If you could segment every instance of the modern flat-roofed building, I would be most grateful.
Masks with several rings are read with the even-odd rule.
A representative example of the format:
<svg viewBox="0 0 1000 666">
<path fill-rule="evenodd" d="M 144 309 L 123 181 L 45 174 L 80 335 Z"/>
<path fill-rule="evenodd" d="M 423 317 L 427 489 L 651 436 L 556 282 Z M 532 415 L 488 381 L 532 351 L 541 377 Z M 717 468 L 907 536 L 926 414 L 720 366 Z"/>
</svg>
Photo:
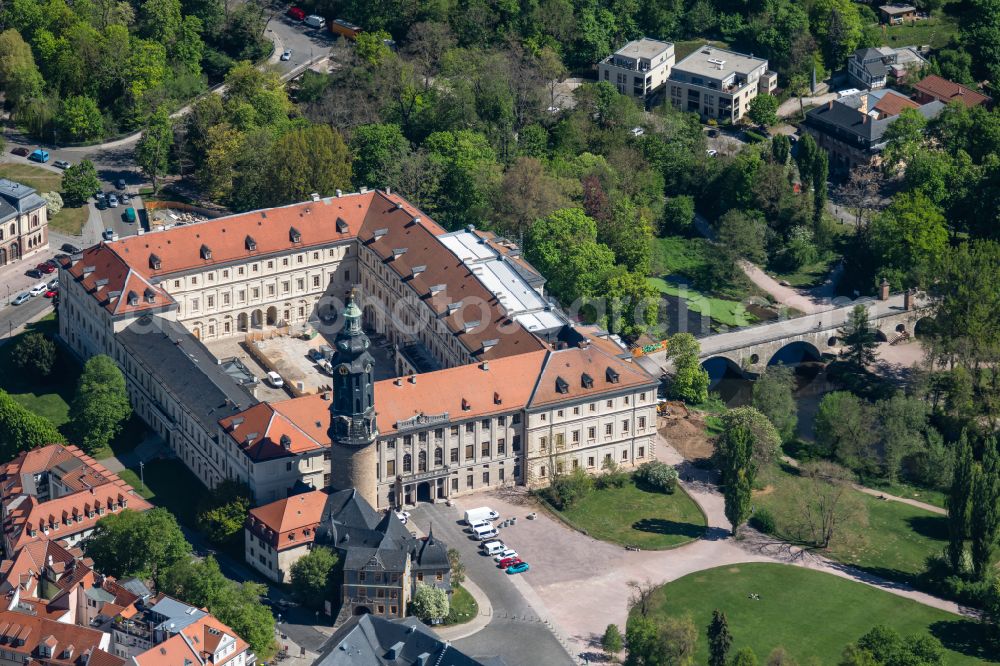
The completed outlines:
<svg viewBox="0 0 1000 666">
<path fill-rule="evenodd" d="M 771 94 L 777 86 L 777 73 L 768 70 L 768 60 L 711 46 L 706 44 L 676 64 L 672 69 L 667 82 L 670 102 L 682 111 L 698 113 L 704 118 L 722 121 L 738 122 L 746 114 L 751 100 L 759 94 Z"/>
<path fill-rule="evenodd" d="M 640 99 L 647 99 L 666 82 L 675 60 L 673 43 L 656 40 L 644 37 L 630 42 L 598 64 L 599 80 L 608 82 L 616 86 L 620 93 Z"/>
<path fill-rule="evenodd" d="M 917 11 L 915 6 L 901 3 L 893 3 L 891 4 L 883 5 L 879 7 L 880 20 L 883 24 L 894 25 L 898 25 L 907 22 L 911 22 L 917 20 Z"/>
</svg>

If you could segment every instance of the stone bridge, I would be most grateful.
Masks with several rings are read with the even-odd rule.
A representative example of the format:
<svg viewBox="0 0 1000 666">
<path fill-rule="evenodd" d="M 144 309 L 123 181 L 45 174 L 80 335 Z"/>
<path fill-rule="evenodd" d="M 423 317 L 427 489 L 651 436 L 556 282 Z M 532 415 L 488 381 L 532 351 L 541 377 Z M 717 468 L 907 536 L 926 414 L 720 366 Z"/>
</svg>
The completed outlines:
<svg viewBox="0 0 1000 666">
<path fill-rule="evenodd" d="M 825 354 L 838 354 L 843 345 L 838 334 L 849 318 L 854 306 L 861 304 L 867 308 L 870 322 L 877 330 L 879 342 L 890 342 L 902 334 L 913 335 L 918 321 L 929 315 L 929 304 L 916 296 L 903 293 L 890 296 L 884 300 L 871 298 L 853 300 L 846 304 L 833 304 L 830 309 L 794 318 L 764 323 L 700 338 L 702 363 L 717 358 L 725 359 L 735 371 L 760 374 L 781 350 L 791 345 L 803 345 L 808 356 L 818 359 Z M 637 357 L 637 362 L 650 372 L 659 375 L 668 370 L 664 351 Z"/>
</svg>

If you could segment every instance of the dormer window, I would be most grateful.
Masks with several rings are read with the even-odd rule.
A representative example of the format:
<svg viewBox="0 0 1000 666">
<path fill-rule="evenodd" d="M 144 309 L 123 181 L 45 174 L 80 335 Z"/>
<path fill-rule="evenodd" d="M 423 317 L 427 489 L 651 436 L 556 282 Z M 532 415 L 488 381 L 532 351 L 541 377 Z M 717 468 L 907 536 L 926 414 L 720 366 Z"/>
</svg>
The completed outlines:
<svg viewBox="0 0 1000 666">
<path fill-rule="evenodd" d="M 161 260 L 155 253 L 149 255 L 149 267 L 153 270 L 159 270 L 161 266 Z"/>
<path fill-rule="evenodd" d="M 347 222 L 342 217 L 338 217 L 336 221 L 336 228 L 337 232 L 342 233 L 347 233 L 349 230 L 349 226 Z"/>
<path fill-rule="evenodd" d="M 155 291 L 151 288 L 146 288 L 144 291 L 144 299 L 146 303 L 154 303 L 156 295 Z"/>
<path fill-rule="evenodd" d="M 556 389 L 558 393 L 563 394 L 567 394 L 569 390 L 569 384 L 561 377 L 557 377 L 555 383 Z"/>
<path fill-rule="evenodd" d="M 584 388 L 588 389 L 593 388 L 593 379 L 588 373 L 583 373 L 581 377 L 581 383 Z"/>
<path fill-rule="evenodd" d="M 609 366 L 606 371 L 606 378 L 609 383 L 616 384 L 619 382 L 620 375 L 616 370 Z"/>
<path fill-rule="evenodd" d="M 127 302 L 129 306 L 137 306 L 139 303 L 139 299 L 138 294 L 134 291 L 130 290 L 127 295 Z"/>
<path fill-rule="evenodd" d="M 247 235 L 245 239 L 245 246 L 246 250 L 251 251 L 255 251 L 257 248 L 257 244 L 255 240 L 251 235 Z"/>
<path fill-rule="evenodd" d="M 292 243 L 299 243 L 301 240 L 301 234 L 299 230 L 294 227 L 290 227 L 289 234 L 289 238 Z"/>
<path fill-rule="evenodd" d="M 212 252 L 210 248 L 206 245 L 202 243 L 200 250 L 200 255 L 203 260 L 212 260 Z"/>
</svg>

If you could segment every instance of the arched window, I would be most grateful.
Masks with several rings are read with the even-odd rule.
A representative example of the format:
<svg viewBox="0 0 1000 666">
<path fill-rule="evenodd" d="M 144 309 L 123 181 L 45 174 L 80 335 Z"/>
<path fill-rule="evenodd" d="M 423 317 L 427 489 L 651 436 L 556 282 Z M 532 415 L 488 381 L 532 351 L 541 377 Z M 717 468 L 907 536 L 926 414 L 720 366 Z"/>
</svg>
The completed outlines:
<svg viewBox="0 0 1000 666">
<path fill-rule="evenodd" d="M 405 454 L 403 458 L 403 472 L 412 472 L 412 460 L 410 454 Z"/>
<path fill-rule="evenodd" d="M 427 455 L 426 451 L 421 450 L 418 455 L 418 471 L 423 472 L 427 471 Z"/>
<path fill-rule="evenodd" d="M 439 447 L 435 449 L 434 462 L 435 466 L 439 466 L 443 464 L 443 449 Z"/>
</svg>

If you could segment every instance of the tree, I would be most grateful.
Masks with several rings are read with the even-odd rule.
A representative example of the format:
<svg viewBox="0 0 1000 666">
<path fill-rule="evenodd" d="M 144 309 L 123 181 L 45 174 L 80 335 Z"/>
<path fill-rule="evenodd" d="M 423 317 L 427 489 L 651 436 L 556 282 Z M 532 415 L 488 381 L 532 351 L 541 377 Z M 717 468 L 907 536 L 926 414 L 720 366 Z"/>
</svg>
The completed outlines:
<svg viewBox="0 0 1000 666">
<path fill-rule="evenodd" d="M 19 337 L 14 347 L 11 359 L 14 366 L 32 376 L 44 378 L 49 376 L 52 371 L 56 361 L 57 352 L 55 344 L 39 332 L 29 332 Z"/>
<path fill-rule="evenodd" d="M 449 548 L 447 555 L 450 567 L 450 578 L 453 588 L 456 588 L 464 582 L 466 577 L 466 566 L 461 560 L 460 552 L 454 548 Z"/>
<path fill-rule="evenodd" d="M 670 233 L 687 233 L 693 226 L 695 211 L 694 198 L 689 195 L 680 195 L 667 198 L 664 204 L 660 233 L 661 236 Z"/>
<path fill-rule="evenodd" d="M 337 555 L 329 548 L 318 546 L 309 551 L 306 555 L 297 560 L 291 567 L 290 573 L 292 590 L 300 602 L 312 608 L 322 608 L 326 600 L 330 598 L 334 583 L 333 576 L 338 560 Z"/>
<path fill-rule="evenodd" d="M 626 628 L 626 641 L 627 651 L 626 666 L 685 666 L 691 663 L 696 645 L 698 632 L 691 618 L 687 616 L 681 618 L 669 617 L 656 621 L 646 616 L 633 614 L 628 617 Z"/>
<path fill-rule="evenodd" d="M 752 488 L 757 470 L 753 462 L 754 436 L 749 426 L 742 423 L 735 423 L 732 427 L 726 428 L 718 441 L 718 454 L 724 487 L 725 514 L 732 527 L 732 532 L 735 537 L 739 528 L 747 519 L 750 514 Z"/>
<path fill-rule="evenodd" d="M 87 361 L 79 381 L 72 409 L 73 414 L 72 427 L 84 450 L 91 452 L 97 451 L 107 446 L 114 437 L 120 432 L 122 424 L 131 414 L 131 409 L 123 375 L 113 360 L 105 355 L 97 355 Z"/>
<path fill-rule="evenodd" d="M 939 640 L 927 634 L 916 634 L 903 638 L 894 629 L 881 625 L 876 625 L 845 651 L 845 659 L 840 663 L 861 666 L 903 666 L 909 664 L 932 666 L 943 664 L 944 650 Z"/>
<path fill-rule="evenodd" d="M 754 382 L 752 392 L 752 406 L 766 416 L 774 426 L 783 441 L 788 442 L 794 437 L 797 423 L 797 405 L 794 398 L 795 380 L 793 371 L 790 367 L 782 365 L 771 366 Z"/>
<path fill-rule="evenodd" d="M 862 370 L 875 361 L 878 343 L 875 329 L 870 325 L 867 307 L 860 304 L 854 307 L 843 327 L 838 333 L 846 349 L 841 353 L 846 361 L 854 365 L 857 370 Z"/>
<path fill-rule="evenodd" d="M 883 152 L 885 164 L 891 167 L 896 167 L 905 162 L 919 149 L 923 138 L 923 133 L 927 125 L 927 120 L 914 108 L 905 108 L 898 115 L 891 124 L 887 126 L 882 138 L 887 144 Z"/>
<path fill-rule="evenodd" d="M 364 31 L 356 37 L 355 44 L 358 57 L 371 66 L 377 68 L 387 59 L 393 57 L 393 53 L 386 41 L 391 40 L 391 35 L 387 32 L 383 30 L 376 30 L 374 31 Z"/>
<path fill-rule="evenodd" d="M 672 360 L 675 368 L 675 373 L 669 389 L 671 396 L 689 403 L 701 403 L 707 400 L 708 396 L 709 377 L 707 371 L 701 367 L 699 360 L 700 345 L 693 335 L 686 333 L 677 333 L 669 338 L 667 348 L 667 361 Z"/>
<path fill-rule="evenodd" d="M 410 612 L 424 622 L 443 620 L 449 613 L 449 601 L 447 593 L 443 589 L 430 585 L 418 583 L 413 597 L 410 603 Z"/>
<path fill-rule="evenodd" d="M 975 464 L 971 446 L 964 431 L 958 443 L 958 455 L 947 503 L 949 524 L 948 558 L 955 573 L 961 573 L 963 556 L 965 552 L 965 542 L 970 532 L 971 504 L 976 473 L 974 468 Z"/>
<path fill-rule="evenodd" d="M 780 134 L 773 137 L 771 141 L 771 158 L 775 164 L 784 166 L 788 163 L 791 153 L 791 142 L 788 136 Z"/>
<path fill-rule="evenodd" d="M 715 608 L 712 614 L 712 619 L 708 627 L 709 655 L 709 666 L 728 666 L 728 656 L 732 643 L 732 637 L 729 630 L 728 623 L 725 613 Z"/>
<path fill-rule="evenodd" d="M 89 160 L 81 160 L 78 164 L 71 166 L 64 171 L 62 178 L 62 190 L 65 195 L 65 200 L 69 205 L 78 206 L 83 205 L 92 196 L 100 190 L 101 183 L 93 163 Z"/>
<path fill-rule="evenodd" d="M 759 212 L 731 209 L 720 218 L 717 223 L 717 247 L 719 252 L 734 262 L 739 259 L 745 259 L 753 263 L 760 263 L 766 260 L 767 256 L 764 243 L 767 225 L 763 217 Z"/>
<path fill-rule="evenodd" d="M 606 656 L 609 661 L 615 661 L 618 654 L 623 650 L 623 638 L 617 624 L 612 623 L 607 626 L 601 640 L 601 646 Z"/>
<path fill-rule="evenodd" d="M 150 116 L 141 138 L 137 143 L 134 151 L 135 161 L 152 182 L 155 194 L 159 188 L 159 177 L 167 172 L 168 166 L 168 160 L 174 137 L 172 126 L 166 107 L 162 105 Z"/>
<path fill-rule="evenodd" d="M 766 662 L 767 666 L 798 666 L 797 661 L 782 647 L 780 646 L 773 649 L 769 655 Z"/>
<path fill-rule="evenodd" d="M 337 189 L 349 189 L 351 182 L 351 164 L 349 152 L 340 135 L 329 126 L 314 125 L 303 129 L 293 130 L 276 141 L 268 160 L 269 204 L 276 205 L 306 200 L 314 192 L 329 196 Z"/>
<path fill-rule="evenodd" d="M 369 124 L 355 128 L 349 145 L 353 156 L 353 180 L 356 187 L 399 187 L 402 164 L 410 152 L 410 145 L 397 124 Z"/>
<path fill-rule="evenodd" d="M 258 654 L 269 652 L 274 644 L 274 618 L 269 608 L 260 601 L 267 593 L 266 585 L 251 582 L 237 583 L 226 578 L 221 572 L 215 559 L 211 556 L 201 560 L 185 557 L 177 562 L 164 572 L 158 585 L 158 590 L 195 606 L 205 608 L 223 623 L 231 627 Z"/>
<path fill-rule="evenodd" d="M 778 122 L 777 111 L 779 105 L 777 97 L 764 93 L 760 93 L 750 101 L 747 114 L 751 121 L 760 126 L 765 127 L 773 125 Z"/>
<path fill-rule="evenodd" d="M 866 467 L 876 458 L 875 447 L 878 441 L 878 435 L 875 415 L 871 406 L 849 392 L 835 391 L 824 396 L 819 405 L 815 419 L 814 426 L 816 443 L 823 454 L 835 458 L 851 468 Z"/>
<path fill-rule="evenodd" d="M 973 480 L 972 507 L 970 523 L 971 549 L 972 563 L 975 574 L 979 580 L 986 580 L 991 573 L 992 565 L 992 557 L 1000 530 L 1000 453 L 995 440 L 991 438 L 985 442 L 981 464 L 974 468 Z"/>
<path fill-rule="evenodd" d="M 526 246 L 529 261 L 548 277 L 551 292 L 573 310 L 578 311 L 585 305 L 583 301 L 597 295 L 606 275 L 611 272 L 614 262 L 614 253 L 606 246 L 597 242 L 597 229 L 595 221 L 578 208 L 558 210 L 536 222 L 529 230 Z"/>
<path fill-rule="evenodd" d="M 242 536 L 247 514 L 252 504 L 252 496 L 248 487 L 243 483 L 234 479 L 227 479 L 211 490 L 200 504 L 197 516 L 197 528 L 206 535 L 210 541 L 217 545 L 223 545 Z"/>
<path fill-rule="evenodd" d="M 748 647 L 744 647 L 737 651 L 731 663 L 734 666 L 758 666 L 758 660 L 752 648 Z"/>
<path fill-rule="evenodd" d="M 723 432 L 718 443 L 720 455 L 729 467 L 723 467 L 734 470 L 741 467 L 751 469 L 752 475 L 775 460 L 780 452 L 781 438 L 777 430 L 767 416 L 754 407 L 744 406 L 731 409 L 725 412 L 722 417 Z M 739 445 L 731 439 L 742 429 L 746 429 L 750 437 L 750 458 L 744 463 Z"/>
<path fill-rule="evenodd" d="M 500 183 L 495 213 L 496 222 L 500 229 L 514 237 L 519 237 L 537 220 L 545 217 L 557 210 L 573 205 L 566 193 L 576 184 L 568 179 L 557 178 L 548 174 L 542 162 L 534 157 L 521 156 L 509 166 Z M 584 204 L 586 209 L 586 198 Z"/>
<path fill-rule="evenodd" d="M 164 508 L 156 508 L 145 512 L 139 512 L 129 509 L 110 514 L 99 520 L 92 535 L 83 544 L 85 554 L 94 560 L 94 569 L 119 578 L 134 576 L 144 579 L 158 580 L 160 575 L 176 563 L 188 560 L 192 551 L 191 546 L 186 540 L 174 516 Z"/>
<path fill-rule="evenodd" d="M 32 412 L 17 402 L 5 391 L 0 388 L 0 452 L 6 460 L 11 459 L 20 452 L 54 443 L 64 443 L 64 438 L 48 420 Z"/>
<path fill-rule="evenodd" d="M 17 109 L 42 96 L 44 85 L 43 77 L 38 69 L 30 46 L 24 40 L 18 30 L 8 29 L 0 33 L 0 89 L 4 90 L 6 100 Z"/>
<path fill-rule="evenodd" d="M 46 210 L 48 219 L 50 220 L 61 211 L 64 205 L 63 199 L 59 193 L 55 191 L 41 193 L 41 197 L 46 201 Z"/>
<path fill-rule="evenodd" d="M 650 461 L 641 464 L 634 474 L 634 479 L 637 483 L 657 491 L 669 494 L 674 493 L 678 476 L 677 470 L 672 466 L 660 461 Z"/>
<path fill-rule="evenodd" d="M 799 496 L 799 508 L 803 537 L 818 548 L 827 548 L 834 539 L 843 525 L 855 519 L 860 514 L 860 504 L 851 486 L 852 475 L 845 469 L 833 463 L 822 461 L 804 464 L 801 473 L 809 479 L 808 492 Z"/>
<path fill-rule="evenodd" d="M 100 138 L 104 133 L 104 120 L 96 101 L 92 98 L 87 96 L 73 96 L 64 100 L 60 111 L 56 119 L 56 123 L 64 136 L 72 141 L 85 141 Z"/>
<path fill-rule="evenodd" d="M 874 217 L 871 227 L 871 242 L 877 264 L 871 268 L 886 279 L 896 289 L 914 287 L 924 281 L 922 277 L 939 265 L 949 248 L 949 233 L 943 210 L 923 193 L 918 191 L 901 193 L 895 196 L 891 205 Z"/>
</svg>

